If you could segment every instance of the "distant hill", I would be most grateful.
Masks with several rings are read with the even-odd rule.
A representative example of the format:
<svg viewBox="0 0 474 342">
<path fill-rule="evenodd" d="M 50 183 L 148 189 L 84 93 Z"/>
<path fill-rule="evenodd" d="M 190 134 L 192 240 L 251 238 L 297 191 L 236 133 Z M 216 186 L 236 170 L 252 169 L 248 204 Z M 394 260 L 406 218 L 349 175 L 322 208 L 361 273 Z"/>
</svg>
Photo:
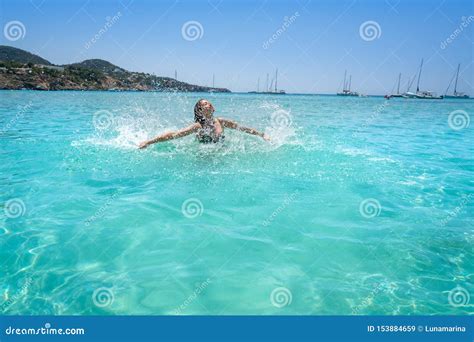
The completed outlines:
<svg viewBox="0 0 474 342">
<path fill-rule="evenodd" d="M 78 67 L 91 69 L 100 71 L 106 73 L 123 72 L 127 72 L 126 70 L 115 65 L 107 61 L 100 59 L 88 59 L 90 60 L 85 60 L 81 62 L 77 63 L 70 64 L 64 66 Z"/>
<path fill-rule="evenodd" d="M 107 61 L 99 59 L 91 59 L 76 63 L 57 66 L 38 56 L 23 50 L 8 46 L 0 46 L 0 89 L 22 89 L 45 90 L 107 90 L 126 91 L 130 90 L 143 91 L 171 91 L 194 92 L 231 92 L 227 89 L 207 87 L 186 83 L 171 78 L 152 75 L 147 73 L 131 72 L 117 66 Z"/>
<path fill-rule="evenodd" d="M 47 65 L 51 65 L 51 63 L 45 59 L 39 56 L 26 51 L 21 49 L 16 48 L 9 46 L 0 45 L 0 61 L 12 61 L 26 64 L 29 63 Z"/>
</svg>

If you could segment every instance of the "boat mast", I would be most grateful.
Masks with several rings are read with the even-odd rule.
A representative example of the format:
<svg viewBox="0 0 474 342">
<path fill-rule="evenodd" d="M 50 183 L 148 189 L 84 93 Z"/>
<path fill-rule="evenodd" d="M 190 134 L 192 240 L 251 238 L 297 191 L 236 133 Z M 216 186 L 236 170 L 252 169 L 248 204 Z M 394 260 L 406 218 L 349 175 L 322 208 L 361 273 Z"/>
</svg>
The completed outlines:
<svg viewBox="0 0 474 342">
<path fill-rule="evenodd" d="M 458 94 L 457 93 L 457 86 L 459 73 L 460 67 L 460 62 L 458 65 L 456 76 L 454 90 L 454 95 Z"/>
<path fill-rule="evenodd" d="M 257 92 L 259 92 L 260 77 L 258 77 L 257 84 Z"/>
<path fill-rule="evenodd" d="M 398 80 L 397 91 L 397 95 L 401 94 L 400 93 L 399 89 L 400 89 L 401 74 L 400 72 L 399 74 Z"/>
<path fill-rule="evenodd" d="M 215 86 L 215 74 L 213 74 L 212 85 L 213 89 Z"/>
<path fill-rule="evenodd" d="M 344 93 L 346 89 L 346 78 L 347 70 L 345 70 L 344 76 L 343 91 Z"/>
<path fill-rule="evenodd" d="M 412 77 L 414 78 L 410 78 L 408 83 L 407 92 L 409 92 L 413 83 L 414 82 L 416 78 L 416 74 Z"/>
<path fill-rule="evenodd" d="M 277 92 L 277 83 L 278 73 L 278 69 L 276 69 L 275 78 L 275 92 Z"/>
<path fill-rule="evenodd" d="M 350 92 L 351 87 L 351 83 L 352 75 L 350 75 L 349 78 L 348 91 Z"/>
<path fill-rule="evenodd" d="M 417 86 L 417 92 L 419 92 L 419 87 L 421 74 L 423 65 L 423 58 L 421 61 L 418 77 Z"/>
<path fill-rule="evenodd" d="M 445 96 L 447 95 L 450 88 L 452 84 L 453 80 L 454 80 L 456 75 L 454 74 L 450 80 L 449 84 L 445 92 Z"/>
<path fill-rule="evenodd" d="M 269 75 L 267 72 L 266 79 L 266 87 L 265 91 L 268 92 L 269 88 L 268 86 L 269 84 Z"/>
</svg>

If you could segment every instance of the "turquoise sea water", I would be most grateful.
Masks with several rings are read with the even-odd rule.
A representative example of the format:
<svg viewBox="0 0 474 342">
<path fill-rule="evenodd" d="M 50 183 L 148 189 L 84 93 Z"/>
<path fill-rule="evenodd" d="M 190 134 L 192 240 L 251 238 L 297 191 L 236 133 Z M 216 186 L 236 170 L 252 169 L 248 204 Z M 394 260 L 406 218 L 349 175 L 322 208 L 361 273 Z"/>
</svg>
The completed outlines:
<svg viewBox="0 0 474 342">
<path fill-rule="evenodd" d="M 474 100 L 425 101 L 375 98 L 345 98 L 330 96 L 223 94 L 169 94 L 157 93 L 1 91 L 0 96 L 0 187 L 0 314 L 430 314 L 464 314 L 473 312 L 474 124 L 466 125 L 474 112 Z M 217 110 L 216 114 L 268 132 L 272 143 L 227 129 L 224 144 L 200 145 L 192 136 L 137 151 L 136 146 L 143 139 L 191 123 L 194 102 L 203 96 L 211 99 Z"/>
</svg>

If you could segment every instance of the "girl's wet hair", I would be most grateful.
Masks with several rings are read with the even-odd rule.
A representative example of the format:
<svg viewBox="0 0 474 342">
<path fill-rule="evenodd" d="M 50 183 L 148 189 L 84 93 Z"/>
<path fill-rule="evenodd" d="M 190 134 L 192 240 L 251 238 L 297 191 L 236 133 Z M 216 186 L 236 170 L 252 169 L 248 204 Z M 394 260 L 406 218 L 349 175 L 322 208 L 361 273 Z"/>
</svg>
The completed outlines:
<svg viewBox="0 0 474 342">
<path fill-rule="evenodd" d="M 194 110 L 194 121 L 200 123 L 202 126 L 206 120 L 206 119 L 203 112 L 203 102 L 207 100 L 204 99 L 199 99 L 195 105 Z"/>
</svg>

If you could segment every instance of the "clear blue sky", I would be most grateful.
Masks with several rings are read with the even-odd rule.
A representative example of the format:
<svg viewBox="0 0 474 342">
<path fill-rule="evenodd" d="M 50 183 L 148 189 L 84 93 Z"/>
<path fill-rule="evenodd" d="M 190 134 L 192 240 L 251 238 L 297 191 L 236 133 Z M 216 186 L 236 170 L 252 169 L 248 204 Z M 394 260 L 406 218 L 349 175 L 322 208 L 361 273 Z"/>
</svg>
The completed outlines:
<svg viewBox="0 0 474 342">
<path fill-rule="evenodd" d="M 23 39 L 9 42 L 2 33 L 0 44 L 10 45 L 37 53 L 56 64 L 70 63 L 90 58 L 101 58 L 132 71 L 143 71 L 173 77 L 176 68 L 180 80 L 205 85 L 212 85 L 212 73 L 216 78 L 216 86 L 226 87 L 234 91 L 255 90 L 258 76 L 264 86 L 266 73 L 274 74 L 275 66 L 280 70 L 279 87 L 290 92 L 315 93 L 333 93 L 340 90 L 345 68 L 352 74 L 352 84 L 354 89 L 366 94 L 383 94 L 391 91 L 400 71 L 404 90 L 407 77 L 415 74 L 421 58 L 426 58 L 421 88 L 444 93 L 458 63 L 462 63 L 459 90 L 474 94 L 473 36 L 474 17 L 444 50 L 440 45 L 462 24 L 462 17 L 474 16 L 472 0 L 427 1 L 416 0 L 342 1 L 247 1 L 228 0 L 180 1 L 123 0 L 118 1 L 56 0 L 0 0 L 0 22 L 2 30 L 9 21 L 18 20 L 24 24 L 26 33 Z M 203 26 L 202 38 L 193 41 L 183 40 L 182 25 L 191 20 L 199 22 Z M 380 37 L 369 42 L 361 38 L 359 28 L 365 21 L 375 21 L 380 27 Z M 120 11 L 121 17 L 87 50 L 84 46 L 105 25 L 107 17 L 112 17 Z M 284 32 L 266 49 L 261 46 L 283 25 L 284 17 L 290 17 L 297 12 L 299 14 Z"/>
</svg>

